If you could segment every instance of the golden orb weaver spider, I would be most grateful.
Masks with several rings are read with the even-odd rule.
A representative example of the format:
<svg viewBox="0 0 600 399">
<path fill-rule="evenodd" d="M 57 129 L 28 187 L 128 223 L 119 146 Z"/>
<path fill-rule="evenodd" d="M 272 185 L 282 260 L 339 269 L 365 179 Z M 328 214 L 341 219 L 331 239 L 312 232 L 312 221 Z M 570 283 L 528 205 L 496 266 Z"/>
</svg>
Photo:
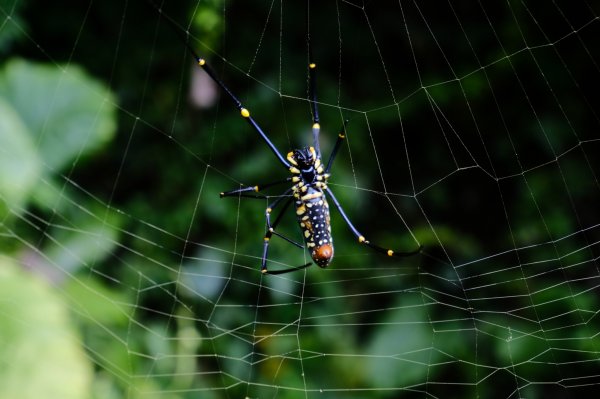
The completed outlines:
<svg viewBox="0 0 600 399">
<path fill-rule="evenodd" d="M 333 259 L 334 251 L 331 229 L 329 207 L 327 196 L 331 200 L 345 222 L 359 242 L 378 252 L 391 256 L 402 257 L 412 256 L 421 252 L 422 246 L 413 251 L 403 252 L 384 248 L 370 242 L 353 224 L 327 184 L 332 164 L 346 135 L 346 120 L 342 125 L 338 137 L 331 152 L 326 167 L 322 164 L 319 140 L 320 128 L 316 91 L 316 66 L 313 59 L 309 41 L 309 62 L 308 66 L 309 80 L 309 98 L 312 114 L 312 126 L 313 146 L 292 150 L 284 157 L 253 118 L 249 111 L 216 74 L 203 58 L 198 55 L 188 42 L 188 37 L 184 37 L 171 19 L 164 17 L 181 37 L 198 64 L 207 74 L 226 94 L 232 101 L 242 116 L 261 137 L 291 176 L 286 179 L 262 185 L 248 186 L 220 193 L 221 198 L 226 197 L 268 198 L 260 193 L 264 189 L 284 183 L 294 183 L 284 193 L 267 206 L 265 213 L 266 223 L 266 232 L 263 238 L 263 251 L 261 259 L 261 273 L 275 275 L 300 270 L 310 266 L 312 262 L 292 268 L 271 271 L 267 267 L 269 245 L 273 234 L 302 249 L 307 247 L 313 261 L 321 268 L 327 267 Z M 274 230 L 292 201 L 294 202 L 296 216 L 304 238 L 305 247 Z M 272 222 L 271 214 L 283 201 L 283 205 L 277 218 Z M 161 9 L 154 5 L 158 12 L 162 14 Z"/>
</svg>

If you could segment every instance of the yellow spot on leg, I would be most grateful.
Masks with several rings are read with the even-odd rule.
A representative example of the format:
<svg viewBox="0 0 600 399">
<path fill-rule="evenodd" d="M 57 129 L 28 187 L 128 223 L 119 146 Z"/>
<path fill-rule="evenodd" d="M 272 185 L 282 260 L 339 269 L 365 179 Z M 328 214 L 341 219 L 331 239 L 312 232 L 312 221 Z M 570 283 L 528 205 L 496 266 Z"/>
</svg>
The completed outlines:
<svg viewBox="0 0 600 399">
<path fill-rule="evenodd" d="M 360 243 L 364 243 L 366 241 L 365 237 L 361 235 L 361 236 L 358 237 L 358 242 Z"/>
<path fill-rule="evenodd" d="M 314 69 L 316 68 L 316 64 L 314 63 L 310 63 L 309 66 L 310 69 Z"/>
<path fill-rule="evenodd" d="M 240 112 L 241 114 L 244 118 L 248 118 L 250 116 L 250 112 L 245 108 L 241 108 Z"/>
<path fill-rule="evenodd" d="M 312 127 L 314 129 L 320 129 L 320 124 L 318 123 L 314 123 Z"/>
<path fill-rule="evenodd" d="M 206 63 L 207 62 L 203 59 L 200 59 L 199 58 L 198 63 L 200 66 L 204 66 Z"/>
<path fill-rule="evenodd" d="M 390 249 L 390 250 L 387 251 L 387 255 L 389 256 L 393 256 L 394 252 L 394 251 Z"/>
</svg>

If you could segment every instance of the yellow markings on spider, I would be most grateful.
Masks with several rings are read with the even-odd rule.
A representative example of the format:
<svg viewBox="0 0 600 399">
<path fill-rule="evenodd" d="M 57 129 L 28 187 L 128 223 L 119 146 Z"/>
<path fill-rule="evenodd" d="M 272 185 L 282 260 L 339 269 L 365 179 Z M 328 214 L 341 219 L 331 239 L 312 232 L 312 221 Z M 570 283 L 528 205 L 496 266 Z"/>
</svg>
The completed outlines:
<svg viewBox="0 0 600 399">
<path fill-rule="evenodd" d="M 309 66 L 310 69 L 314 69 L 316 68 L 316 64 L 314 63 L 310 63 Z"/>
<path fill-rule="evenodd" d="M 324 193 L 318 191 L 316 192 L 307 194 L 301 197 L 302 202 L 303 201 L 306 201 L 317 198 L 321 197 L 323 194 Z"/>
<path fill-rule="evenodd" d="M 299 206 L 296 210 L 296 214 L 298 215 L 302 215 L 306 212 L 306 208 L 305 205 L 303 205 Z"/>
<path fill-rule="evenodd" d="M 293 166 L 289 168 L 289 171 L 294 174 L 299 174 L 301 173 L 299 169 L 295 167 L 293 167 Z"/>
<path fill-rule="evenodd" d="M 198 61 L 198 65 L 203 66 L 205 66 L 206 63 L 205 59 L 199 59 Z"/>
<path fill-rule="evenodd" d="M 366 241 L 365 237 L 361 235 L 361 236 L 358 237 L 358 242 L 360 243 L 364 243 Z"/>
<path fill-rule="evenodd" d="M 240 111 L 241 115 L 245 118 L 251 117 L 250 116 L 250 112 L 245 108 L 241 108 Z"/>
<path fill-rule="evenodd" d="M 389 256 L 393 256 L 394 252 L 394 251 L 390 249 L 390 250 L 387 251 L 387 255 Z"/>
<path fill-rule="evenodd" d="M 288 161 L 292 164 L 296 166 L 298 165 L 296 161 L 293 157 L 293 152 L 289 151 L 291 152 L 288 152 L 287 156 L 286 156 Z"/>
<path fill-rule="evenodd" d="M 257 185 L 258 186 L 254 186 L 254 190 L 255 192 L 259 192 L 259 186 Z"/>
<path fill-rule="evenodd" d="M 320 124 L 318 123 L 314 123 L 312 127 L 314 129 L 320 129 Z"/>
</svg>

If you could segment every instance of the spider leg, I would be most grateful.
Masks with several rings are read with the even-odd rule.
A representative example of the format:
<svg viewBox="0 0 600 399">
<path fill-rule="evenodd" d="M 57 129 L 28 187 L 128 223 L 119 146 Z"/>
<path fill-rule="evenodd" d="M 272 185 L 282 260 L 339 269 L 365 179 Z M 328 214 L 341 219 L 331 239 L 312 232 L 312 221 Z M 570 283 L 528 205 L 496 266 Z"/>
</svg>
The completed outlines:
<svg viewBox="0 0 600 399">
<path fill-rule="evenodd" d="M 275 235 L 283 239 L 301 249 L 305 249 L 303 245 L 275 231 L 275 228 L 279 223 L 285 212 L 291 203 L 293 198 L 289 197 L 281 210 L 280 210 L 279 214 L 273 223 L 271 223 L 271 215 L 273 208 L 273 204 L 268 207 L 265 213 L 266 217 L 267 231 L 266 235 L 270 240 L 271 235 Z M 286 197 L 280 197 L 279 200 L 280 200 Z"/>
<path fill-rule="evenodd" d="M 313 62 L 312 50 L 309 43 L 309 99 L 311 106 L 311 111 L 313 119 L 312 131 L 313 137 L 313 146 L 319 159 L 321 157 L 320 144 L 319 135 L 320 137 L 320 124 L 317 100 L 316 87 L 316 63 Z M 345 120 L 342 125 L 341 129 L 331 154 L 326 168 L 325 173 L 329 173 L 333 161 L 346 135 L 346 127 L 347 120 Z"/>
<path fill-rule="evenodd" d="M 275 235 L 282 238 L 288 242 L 302 249 L 304 248 L 304 246 L 276 232 L 275 229 L 281 220 L 285 212 L 294 198 L 285 196 L 290 193 L 291 188 L 284 193 L 284 195 L 279 197 L 268 206 L 265 213 L 266 217 L 267 230 L 264 237 L 263 248 L 263 254 L 261 260 L 261 272 L 264 274 L 272 274 L 270 275 L 282 274 L 303 269 L 311 265 L 312 262 L 292 268 L 272 271 L 267 269 L 268 251 L 270 242 L 272 235 Z M 278 206 L 284 198 L 286 201 L 283 206 L 278 215 L 273 223 L 271 223 L 271 214 L 274 208 Z"/>
<path fill-rule="evenodd" d="M 312 54 L 312 50 L 309 43 L 309 70 L 308 68 L 309 76 L 309 99 L 310 103 L 313 122 L 312 128 L 313 140 L 313 146 L 315 149 L 317 157 L 320 158 L 321 157 L 319 137 L 320 133 L 320 124 L 317 101 L 316 86 L 316 65 L 313 60 Z"/>
<path fill-rule="evenodd" d="M 349 227 L 352 232 L 358 240 L 359 243 L 366 245 L 371 248 L 378 252 L 386 254 L 389 256 L 404 257 L 412 256 L 421 252 L 423 246 L 420 246 L 415 250 L 407 252 L 396 251 L 389 249 L 384 248 L 372 243 L 368 240 L 358 231 L 344 211 L 342 207 L 330 189 L 326 188 L 327 193 L 344 220 Z"/>
<path fill-rule="evenodd" d="M 291 181 L 291 178 L 286 178 L 286 179 L 274 182 L 258 185 L 251 186 L 247 186 L 225 192 L 221 192 L 220 195 L 221 198 L 228 197 L 241 197 L 248 198 L 263 199 L 268 198 L 260 192 L 268 188 Z M 257 193 L 255 194 L 247 194 L 249 193 Z"/>
<path fill-rule="evenodd" d="M 261 272 L 265 274 L 281 274 L 302 269 L 311 265 L 311 263 L 288 269 L 278 270 L 271 271 L 267 269 L 268 251 L 270 240 L 273 235 L 277 236 L 294 245 L 303 250 L 304 246 L 293 240 L 274 230 L 280 222 L 285 212 L 292 202 L 293 198 L 290 194 L 292 190 L 288 189 L 282 195 L 277 197 L 267 208 L 265 212 L 267 230 L 263 240 L 263 253 L 261 259 Z M 220 193 L 221 198 L 228 197 L 240 197 L 256 199 L 265 199 L 268 197 L 259 192 L 272 186 L 289 182 L 291 178 L 262 185 L 248 186 L 225 192 Z M 272 223 L 271 221 L 271 215 L 273 211 L 283 200 L 286 200 L 278 215 Z M 250 192 L 257 194 L 246 194 Z"/>
<path fill-rule="evenodd" d="M 234 103 L 236 107 L 240 112 L 241 116 L 246 120 L 263 139 L 278 159 L 287 170 L 291 165 L 279 151 L 274 144 L 254 119 L 250 116 L 250 112 L 243 106 L 241 102 L 233 93 L 218 77 L 212 68 L 206 63 L 205 59 L 201 58 L 193 51 L 189 45 L 188 45 L 199 66 L 203 68 L 206 73 L 213 79 L 230 98 Z"/>
<path fill-rule="evenodd" d="M 250 116 L 250 112 L 245 108 L 237 97 L 224 83 L 207 63 L 205 59 L 200 57 L 189 43 L 190 35 L 187 30 L 184 36 L 180 27 L 170 17 L 163 13 L 161 8 L 152 1 L 149 0 L 150 3 L 171 27 L 174 31 L 183 41 L 185 45 L 193 56 L 197 63 L 208 75 L 227 95 L 233 102 L 243 118 L 244 118 L 263 139 L 281 163 L 287 170 L 291 166 L 284 156 L 279 151 L 274 144 L 268 137 L 255 120 Z"/>
<path fill-rule="evenodd" d="M 343 123 L 334 146 L 331 153 L 324 173 L 329 174 L 331 168 L 334 160 L 340 147 L 346 136 L 346 124 L 349 122 L 346 119 Z"/>
</svg>

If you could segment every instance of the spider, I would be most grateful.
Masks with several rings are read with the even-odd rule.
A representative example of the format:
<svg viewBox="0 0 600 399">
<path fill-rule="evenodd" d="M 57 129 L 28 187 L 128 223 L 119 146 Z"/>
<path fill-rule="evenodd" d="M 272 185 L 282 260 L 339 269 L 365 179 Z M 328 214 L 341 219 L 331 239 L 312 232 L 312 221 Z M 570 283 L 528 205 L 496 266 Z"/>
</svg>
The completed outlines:
<svg viewBox="0 0 600 399">
<path fill-rule="evenodd" d="M 343 124 L 325 166 L 322 161 L 319 142 L 320 126 L 316 90 L 316 68 L 309 45 L 309 62 L 308 66 L 309 82 L 309 98 L 312 114 L 312 130 L 313 146 L 292 150 L 285 156 L 280 152 L 237 97 L 216 74 L 206 61 L 198 55 L 189 43 L 189 36 L 184 38 L 185 44 L 198 64 L 207 74 L 226 94 L 233 102 L 240 114 L 260 136 L 274 154 L 278 161 L 291 175 L 283 180 L 260 185 L 248 186 L 220 193 L 221 198 L 227 197 L 268 198 L 260 193 L 265 189 L 284 183 L 292 183 L 291 187 L 286 190 L 271 203 L 267 207 L 265 212 L 266 224 L 261 261 L 261 273 L 273 275 L 282 274 L 303 269 L 310 266 L 312 262 L 292 268 L 273 270 L 268 269 L 267 264 L 270 240 L 275 235 L 302 249 L 307 247 L 313 261 L 321 268 L 327 267 L 333 259 L 334 253 L 333 239 L 331 229 L 328 197 L 358 241 L 376 251 L 390 256 L 405 257 L 417 254 L 422 250 L 422 245 L 413 251 L 401 252 L 383 248 L 371 242 L 356 228 L 327 184 L 333 162 L 346 135 L 346 120 Z M 304 238 L 305 246 L 293 241 L 275 230 L 285 212 L 293 201 L 295 213 Z M 278 216 L 272 221 L 271 215 L 277 206 L 282 207 Z M 166 17 L 171 24 L 175 22 Z M 179 35 L 183 36 L 177 28 Z"/>
</svg>

